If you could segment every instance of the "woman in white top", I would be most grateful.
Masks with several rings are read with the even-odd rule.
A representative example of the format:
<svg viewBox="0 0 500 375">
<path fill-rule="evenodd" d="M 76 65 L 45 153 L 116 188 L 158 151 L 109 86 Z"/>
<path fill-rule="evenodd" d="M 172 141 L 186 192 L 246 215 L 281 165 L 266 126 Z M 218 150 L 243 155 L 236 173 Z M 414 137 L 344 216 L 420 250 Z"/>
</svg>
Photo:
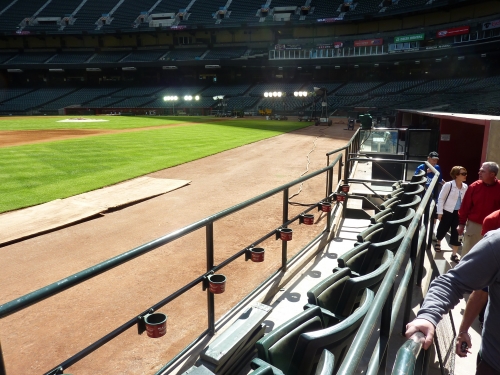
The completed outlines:
<svg viewBox="0 0 500 375">
<path fill-rule="evenodd" d="M 440 222 L 438 226 L 436 235 L 437 241 L 435 245 L 435 251 L 437 252 L 441 251 L 441 241 L 445 236 L 449 229 L 450 231 L 450 243 L 452 250 L 451 260 L 457 263 L 459 262 L 457 254 L 458 248 L 461 244 L 458 238 L 458 233 L 456 228 L 459 222 L 458 211 L 460 209 L 461 203 L 467 189 L 467 184 L 464 182 L 467 176 L 467 172 L 465 168 L 461 166 L 456 166 L 451 169 L 450 174 L 452 180 L 444 184 L 439 195 L 437 209 L 438 218 Z"/>
</svg>

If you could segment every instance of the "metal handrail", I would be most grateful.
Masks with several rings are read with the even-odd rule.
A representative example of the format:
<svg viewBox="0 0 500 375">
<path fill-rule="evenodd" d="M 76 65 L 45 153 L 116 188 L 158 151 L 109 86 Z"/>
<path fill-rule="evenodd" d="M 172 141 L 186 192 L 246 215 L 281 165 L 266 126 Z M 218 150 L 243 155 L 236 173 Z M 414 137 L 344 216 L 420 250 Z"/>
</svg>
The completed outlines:
<svg viewBox="0 0 500 375">
<path fill-rule="evenodd" d="M 413 375 L 416 362 L 421 350 L 425 340 L 425 335 L 421 332 L 415 332 L 401 347 L 397 353 L 395 363 L 391 375 Z"/>
<path fill-rule="evenodd" d="M 299 215 L 288 219 L 288 188 L 327 172 L 327 193 L 323 199 L 331 198 L 334 167 L 338 164 L 341 171 L 342 157 L 341 153 L 327 166 L 224 210 L 119 255 L 32 292 L 8 302 L 0 305 L 0 319 L 8 316 L 75 286 L 162 246 L 174 241 L 201 228 L 206 228 L 207 254 L 207 272 L 201 275 L 142 313 L 136 315 L 130 320 L 55 367 L 45 374 L 61 374 L 63 370 L 77 362 L 139 322 L 141 317 L 158 309 L 203 282 L 208 275 L 220 269 L 245 254 L 248 248 L 259 243 L 275 234 L 277 229 L 273 230 L 263 237 L 215 266 L 213 256 L 213 223 L 223 218 L 279 193 L 283 191 L 283 223 L 280 227 L 284 227 L 299 219 Z M 207 289 L 208 307 L 208 328 L 203 334 L 213 334 L 215 330 L 215 314 L 214 297 Z M 283 240 L 282 249 L 282 265 L 281 270 L 286 270 L 286 265 L 290 261 L 287 257 L 287 243 Z M 327 218 L 327 225 L 326 232 L 330 230 L 331 218 L 330 214 Z M 0 375 L 5 375 L 4 366 L 0 366 Z M 314 204 L 303 212 L 309 211 L 317 206 Z M 0 364 L 3 364 L 3 357 L 0 350 Z"/>
<path fill-rule="evenodd" d="M 421 221 L 425 210 L 429 208 L 428 205 L 431 199 L 434 187 L 438 181 L 439 173 L 432 165 L 427 162 L 425 163 L 435 175 L 431 181 L 429 186 L 411 222 L 394 258 L 393 262 L 382 282 L 372 304 L 365 317 L 345 357 L 343 362 L 336 375 L 353 375 L 357 368 L 368 345 L 370 339 L 382 314 L 382 319 L 380 325 L 380 334 L 381 338 L 380 342 L 384 341 L 383 347 L 376 348 L 381 356 L 374 367 L 379 367 L 384 364 L 387 357 L 387 348 L 392 329 L 395 322 L 391 322 L 393 307 L 394 283 L 413 242 L 415 233 L 420 229 Z M 416 245 L 414 245 L 414 250 L 410 257 L 410 260 L 418 255 L 422 256 L 423 252 L 423 245 L 418 250 Z M 371 159 L 354 158 L 357 160 L 372 161 Z M 399 160 L 400 163 L 413 162 L 406 160 Z M 407 297 L 411 295 L 411 291 L 406 291 Z M 404 322 L 408 321 L 408 316 L 404 316 Z M 400 285 L 400 288 L 407 287 L 404 285 Z M 376 356 L 375 350 L 373 356 Z"/>
</svg>

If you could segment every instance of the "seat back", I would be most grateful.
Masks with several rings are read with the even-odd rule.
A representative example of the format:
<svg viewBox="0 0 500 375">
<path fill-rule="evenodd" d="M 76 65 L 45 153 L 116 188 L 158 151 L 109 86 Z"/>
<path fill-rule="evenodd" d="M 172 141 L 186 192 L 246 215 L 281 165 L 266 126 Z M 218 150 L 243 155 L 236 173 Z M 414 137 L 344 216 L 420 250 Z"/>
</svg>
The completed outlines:
<svg viewBox="0 0 500 375">
<path fill-rule="evenodd" d="M 370 242 L 365 242 L 357 246 L 356 246 L 345 253 L 337 259 L 337 263 L 339 268 L 343 268 L 347 267 L 358 274 L 361 268 L 366 252 L 371 244 Z M 334 271 L 335 273 L 338 269 Z"/>
<path fill-rule="evenodd" d="M 376 241 L 381 233 L 384 227 L 384 223 L 377 223 L 360 232 L 357 236 L 357 241 L 360 243 L 371 241 Z"/>
<path fill-rule="evenodd" d="M 250 375 L 285 375 L 281 370 L 271 365 L 259 358 L 255 358 L 251 361 L 250 366 L 254 371 L 249 374 Z"/>
<path fill-rule="evenodd" d="M 335 359 L 335 364 L 333 374 L 337 372 L 354 337 L 365 315 L 373 301 L 374 294 L 370 289 L 365 289 L 361 298 L 359 308 L 343 321 L 330 327 L 320 330 L 301 334 L 297 343 L 296 354 L 301 353 L 301 356 L 297 355 L 294 359 L 294 367 L 298 367 L 298 374 L 303 375 L 313 375 L 314 367 L 319 361 L 320 355 L 325 348 L 332 353 Z"/>
<path fill-rule="evenodd" d="M 404 212 L 400 215 L 406 215 L 401 218 L 402 219 L 386 221 L 384 224 L 384 228 L 383 232 L 379 236 L 377 242 L 390 241 L 394 237 L 395 237 L 401 225 L 406 228 L 409 224 L 413 218 L 415 214 L 415 210 L 409 208 Z M 374 242 L 376 241 L 371 241 Z"/>
<path fill-rule="evenodd" d="M 405 192 L 401 197 L 401 203 L 404 204 L 410 203 L 413 201 L 413 197 L 416 195 L 421 195 L 425 190 L 424 186 L 420 185 L 418 185 L 417 189 L 411 192 Z"/>
<path fill-rule="evenodd" d="M 320 357 L 315 373 L 315 375 L 333 375 L 335 361 L 334 360 L 334 356 L 331 352 L 326 349 L 324 349 Z"/>
<path fill-rule="evenodd" d="M 393 210 L 390 208 L 388 208 L 376 214 L 371 217 L 370 218 L 370 222 L 373 224 L 384 222 L 387 220 L 391 219 L 393 215 Z"/>
<path fill-rule="evenodd" d="M 317 284 L 307 292 L 308 302 L 333 312 L 335 311 L 340 297 L 343 291 L 346 281 L 351 278 L 351 272 L 349 268 L 344 268 L 326 278 Z"/>
<path fill-rule="evenodd" d="M 424 176 L 411 182 L 403 184 L 403 188 L 405 192 L 411 192 L 415 191 L 418 187 L 419 186 L 425 186 L 425 185 L 427 182 L 427 178 Z"/>
<path fill-rule="evenodd" d="M 303 311 L 276 328 L 259 340 L 256 344 L 258 358 L 279 369 L 288 375 L 292 359 L 298 338 L 304 332 L 313 331 L 323 328 L 323 321 L 320 307 L 314 307 Z"/>
<path fill-rule="evenodd" d="M 394 190 L 390 193 L 389 192 L 388 197 L 393 198 L 393 197 L 397 197 L 404 193 L 404 188 L 402 187 L 400 187 Z"/>
<path fill-rule="evenodd" d="M 381 210 L 384 210 L 390 208 L 395 204 L 401 203 L 400 202 L 400 197 L 398 196 L 396 196 L 385 201 L 379 206 Z"/>
<path fill-rule="evenodd" d="M 426 175 L 426 172 L 424 170 L 420 170 L 414 175 L 413 175 L 410 181 L 411 182 L 415 182 L 417 181 Z"/>
<path fill-rule="evenodd" d="M 403 218 L 407 208 L 411 208 L 415 210 L 416 211 L 422 199 L 419 195 L 414 195 L 412 201 L 408 203 L 404 204 L 400 204 L 394 207 L 393 206 L 394 212 L 394 214 L 391 220 L 397 220 Z"/>
<path fill-rule="evenodd" d="M 365 289 L 371 289 L 375 287 L 378 289 L 378 287 L 394 258 L 394 254 L 390 250 L 385 250 L 380 265 L 371 272 L 365 275 L 352 278 L 346 281 L 343 291 L 338 302 L 337 307 L 334 313 L 339 316 L 343 317 L 347 317 L 353 313 L 359 306 Z"/>
</svg>

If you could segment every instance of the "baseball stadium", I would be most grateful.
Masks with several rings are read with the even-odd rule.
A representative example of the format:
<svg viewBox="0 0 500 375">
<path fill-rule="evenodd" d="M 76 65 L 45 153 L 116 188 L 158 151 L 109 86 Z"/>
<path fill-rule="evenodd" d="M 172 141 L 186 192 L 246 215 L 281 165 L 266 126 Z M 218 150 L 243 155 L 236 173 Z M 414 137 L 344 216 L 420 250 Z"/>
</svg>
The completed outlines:
<svg viewBox="0 0 500 375">
<path fill-rule="evenodd" d="M 188 374 L 193 375 L 374 375 L 475 374 L 483 327 L 475 320 L 468 333 L 473 345 L 465 357 L 454 354 L 468 295 L 436 325 L 433 345 L 425 351 L 422 331 L 405 338 L 406 325 L 415 319 L 432 281 L 455 267 L 449 233 L 436 251 L 435 192 L 454 166 L 464 166 L 467 185 L 474 182 L 482 162 L 500 162 L 500 0 L 230 0 L 218 3 L 210 0 L 0 0 L 0 349 L 0 375 Z M 429 162 L 431 155 L 439 160 L 439 168 Z"/>
</svg>

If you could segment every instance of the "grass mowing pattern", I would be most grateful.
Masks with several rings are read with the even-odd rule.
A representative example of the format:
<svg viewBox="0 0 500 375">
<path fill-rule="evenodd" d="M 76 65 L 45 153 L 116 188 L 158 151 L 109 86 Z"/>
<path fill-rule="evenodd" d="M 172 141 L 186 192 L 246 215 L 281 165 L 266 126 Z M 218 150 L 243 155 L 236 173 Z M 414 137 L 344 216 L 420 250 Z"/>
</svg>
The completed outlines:
<svg viewBox="0 0 500 375">
<path fill-rule="evenodd" d="M 70 129 L 125 129 L 176 124 L 186 122 L 206 122 L 207 118 L 196 116 L 178 116 L 164 117 L 119 116 L 83 116 L 87 119 L 94 119 L 109 120 L 105 122 L 56 122 L 63 119 L 77 118 L 77 116 L 51 116 L 49 117 L 26 117 L 13 119 L 6 117 L 0 119 L 0 131 L 5 130 L 37 130 Z"/>
<path fill-rule="evenodd" d="M 308 123 L 240 120 L 227 120 L 219 123 L 201 124 L 107 135 L 29 145 L 0 148 L 0 213 L 82 193 L 162 169 L 167 168 L 294 130 L 308 126 Z"/>
</svg>

